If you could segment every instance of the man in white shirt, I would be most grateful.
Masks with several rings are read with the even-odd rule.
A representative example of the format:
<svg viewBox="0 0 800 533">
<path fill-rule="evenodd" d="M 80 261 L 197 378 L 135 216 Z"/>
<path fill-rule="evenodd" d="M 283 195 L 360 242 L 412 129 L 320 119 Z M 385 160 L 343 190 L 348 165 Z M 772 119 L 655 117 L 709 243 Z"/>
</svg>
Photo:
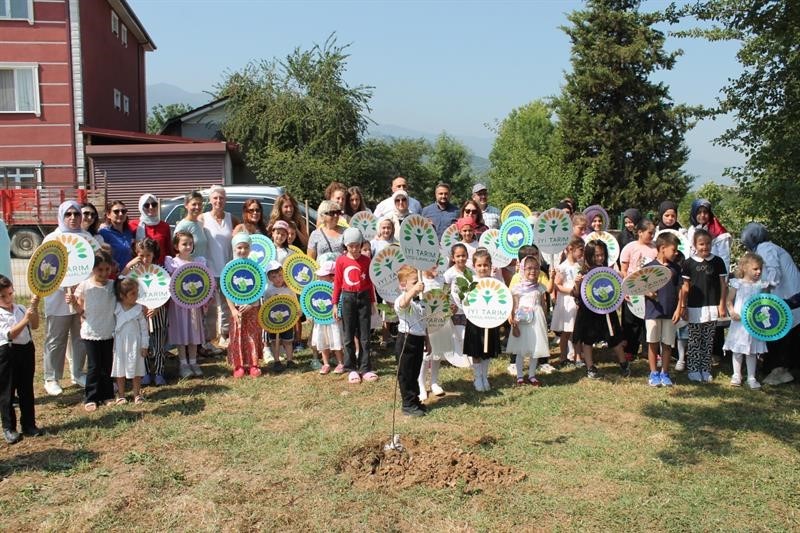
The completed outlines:
<svg viewBox="0 0 800 533">
<path fill-rule="evenodd" d="M 493 229 L 491 228 L 499 229 L 500 225 L 500 210 L 497 208 L 488 204 L 488 191 L 486 185 L 479 183 L 473 186 L 472 191 L 472 197 L 474 201 L 478 203 L 481 209 L 484 222 L 488 228 Z"/>
<path fill-rule="evenodd" d="M 379 219 L 386 215 L 390 214 L 394 209 L 394 203 L 393 196 L 390 197 L 380 202 L 376 207 L 373 214 Z M 396 176 L 392 182 L 391 186 L 392 194 L 398 190 L 402 190 L 408 193 L 408 186 L 406 178 L 402 176 Z M 409 212 L 413 214 L 420 214 L 422 210 L 422 207 L 419 201 L 409 196 Z"/>
</svg>

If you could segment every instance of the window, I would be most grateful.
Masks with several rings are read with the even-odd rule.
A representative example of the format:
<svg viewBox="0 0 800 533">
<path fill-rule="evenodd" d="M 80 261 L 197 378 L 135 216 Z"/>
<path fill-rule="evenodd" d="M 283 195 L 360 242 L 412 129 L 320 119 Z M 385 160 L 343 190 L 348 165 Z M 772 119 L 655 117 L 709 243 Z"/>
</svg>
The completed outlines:
<svg viewBox="0 0 800 533">
<path fill-rule="evenodd" d="M 130 109 L 129 98 L 128 96 L 123 96 L 123 111 L 126 115 L 130 113 Z"/>
<path fill-rule="evenodd" d="M 0 0 L 0 19 L 13 19 L 26 20 L 32 23 L 33 21 L 33 17 L 32 0 Z"/>
<path fill-rule="evenodd" d="M 122 97 L 121 93 L 118 89 L 114 89 L 113 91 L 114 103 L 114 108 L 119 110 L 121 107 Z"/>
<path fill-rule="evenodd" d="M 5 112 L 34 113 L 39 116 L 38 69 L 36 65 L 24 64 L 0 64 L 0 113 Z"/>
<path fill-rule="evenodd" d="M 120 29 L 119 28 L 119 18 L 117 14 L 112 10 L 111 15 L 111 30 L 113 34 L 119 36 Z"/>
<path fill-rule="evenodd" d="M 122 44 L 126 47 L 127 47 L 128 43 L 128 33 L 127 28 L 123 23 L 121 26 L 121 32 L 120 36 Z"/>
<path fill-rule="evenodd" d="M 15 189 L 31 189 L 39 187 L 41 183 L 41 162 L 4 162 L 0 161 L 0 183 L 4 188 Z"/>
</svg>

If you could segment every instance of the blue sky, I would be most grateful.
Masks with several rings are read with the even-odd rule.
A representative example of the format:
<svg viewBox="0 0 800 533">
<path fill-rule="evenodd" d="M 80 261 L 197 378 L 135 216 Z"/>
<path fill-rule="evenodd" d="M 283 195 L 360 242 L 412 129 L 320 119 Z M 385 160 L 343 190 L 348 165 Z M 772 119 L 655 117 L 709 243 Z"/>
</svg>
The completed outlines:
<svg viewBox="0 0 800 533">
<path fill-rule="evenodd" d="M 491 2 L 354 1 L 300 2 L 224 0 L 128 0 L 159 49 L 147 56 L 147 84 L 170 83 L 193 93 L 211 90 L 227 71 L 239 69 L 252 59 L 284 57 L 296 47 L 309 48 L 335 31 L 340 44 L 351 43 L 347 83 L 373 85 L 372 118 L 379 123 L 432 133 L 443 131 L 462 136 L 492 138 L 486 125 L 503 118 L 514 108 L 535 99 L 557 94 L 569 65 L 570 42 L 558 26 L 567 24 L 566 13 L 581 6 L 581 2 L 546 0 Z M 735 57 L 737 44 L 669 38 L 668 49 L 682 48 L 685 53 L 673 71 L 658 74 L 656 79 L 669 83 L 674 101 L 695 104 L 712 104 L 722 86 L 741 71 Z M 741 163 L 740 156 L 710 143 L 731 121 L 704 121 L 686 137 L 693 154 L 686 170 L 717 182 L 723 166 Z M 644 10 L 663 8 L 666 1 L 644 2 Z"/>
</svg>

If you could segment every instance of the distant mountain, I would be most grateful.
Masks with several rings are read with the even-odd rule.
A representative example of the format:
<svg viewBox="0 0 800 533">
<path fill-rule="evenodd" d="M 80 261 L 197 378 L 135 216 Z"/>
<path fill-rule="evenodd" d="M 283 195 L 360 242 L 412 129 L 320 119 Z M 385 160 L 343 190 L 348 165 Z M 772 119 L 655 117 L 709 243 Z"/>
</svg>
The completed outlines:
<svg viewBox="0 0 800 533">
<path fill-rule="evenodd" d="M 193 107 L 199 107 L 213 100 L 213 95 L 206 93 L 195 93 L 189 92 L 177 86 L 165 83 L 157 83 L 146 87 L 148 111 L 157 105 L 164 105 L 182 103 L 187 104 Z"/>
</svg>

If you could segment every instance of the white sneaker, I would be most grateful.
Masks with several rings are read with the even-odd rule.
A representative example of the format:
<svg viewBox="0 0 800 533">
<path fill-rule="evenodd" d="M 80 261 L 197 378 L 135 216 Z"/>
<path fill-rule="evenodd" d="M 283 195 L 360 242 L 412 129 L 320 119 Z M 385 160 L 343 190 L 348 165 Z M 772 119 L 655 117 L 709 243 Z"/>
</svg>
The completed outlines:
<svg viewBox="0 0 800 533">
<path fill-rule="evenodd" d="M 195 376 L 189 364 L 181 363 L 179 369 L 179 376 L 183 379 Z"/>
<path fill-rule="evenodd" d="M 420 388 L 419 399 L 422 402 L 426 401 L 428 399 L 428 395 L 427 391 L 423 388 Z"/>
<path fill-rule="evenodd" d="M 734 376 L 731 378 L 730 385 L 736 387 L 737 387 L 741 386 L 742 380 L 740 376 Z"/>
<path fill-rule="evenodd" d="M 687 378 L 688 376 L 689 381 L 697 382 L 701 382 L 702 381 L 702 377 L 701 372 L 689 372 Z"/>
<path fill-rule="evenodd" d="M 438 396 L 444 396 L 446 392 L 442 389 L 443 388 L 437 384 L 439 383 L 434 383 L 432 384 L 431 385 L 431 391 L 433 395 Z"/>
<path fill-rule="evenodd" d="M 219 348 L 223 349 L 227 349 L 229 345 L 229 341 L 228 337 L 221 336 L 218 340 L 218 344 Z"/>
<path fill-rule="evenodd" d="M 188 365 L 191 371 L 194 376 L 199 377 L 203 376 L 203 372 L 200 366 L 196 363 L 191 363 Z"/>
<path fill-rule="evenodd" d="M 268 346 L 264 346 L 262 350 L 262 357 L 264 362 L 267 363 L 271 362 L 273 359 L 273 355 L 271 350 Z"/>
<path fill-rule="evenodd" d="M 44 387 L 48 395 L 53 396 L 57 396 L 62 394 L 63 390 L 60 386 L 57 380 L 49 380 L 45 382 Z"/>
<path fill-rule="evenodd" d="M 510 363 L 507 367 L 507 372 L 509 375 L 516 376 L 516 364 L 514 363 Z"/>
<path fill-rule="evenodd" d="M 761 384 L 754 378 L 748 378 L 746 384 L 747 382 L 747 387 L 752 390 L 756 390 L 761 389 Z"/>
<path fill-rule="evenodd" d="M 674 369 L 675 371 L 679 372 L 685 370 L 685 362 L 684 360 L 680 360 L 675 364 Z"/>
<path fill-rule="evenodd" d="M 543 374 L 552 374 L 555 370 L 555 368 L 551 365 L 548 363 L 546 363 L 539 366 L 538 367 L 537 372 Z"/>
<path fill-rule="evenodd" d="M 775 384 L 783 384 L 788 383 L 794 380 L 794 376 L 785 368 L 781 368 L 781 372 L 778 376 L 778 382 Z"/>
</svg>

